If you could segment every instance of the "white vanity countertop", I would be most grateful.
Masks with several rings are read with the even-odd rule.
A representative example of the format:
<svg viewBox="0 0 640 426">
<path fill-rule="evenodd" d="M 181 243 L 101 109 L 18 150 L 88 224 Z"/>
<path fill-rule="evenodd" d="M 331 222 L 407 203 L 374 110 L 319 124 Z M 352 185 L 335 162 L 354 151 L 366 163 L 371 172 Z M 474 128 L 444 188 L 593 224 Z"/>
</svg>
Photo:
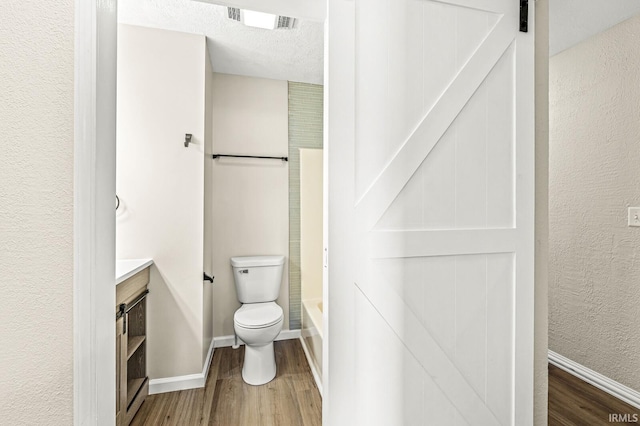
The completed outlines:
<svg viewBox="0 0 640 426">
<path fill-rule="evenodd" d="M 146 259 L 128 259 L 116 260 L 116 285 L 117 285 L 139 272 L 150 266 L 154 263 L 152 259 L 148 258 Z"/>
</svg>

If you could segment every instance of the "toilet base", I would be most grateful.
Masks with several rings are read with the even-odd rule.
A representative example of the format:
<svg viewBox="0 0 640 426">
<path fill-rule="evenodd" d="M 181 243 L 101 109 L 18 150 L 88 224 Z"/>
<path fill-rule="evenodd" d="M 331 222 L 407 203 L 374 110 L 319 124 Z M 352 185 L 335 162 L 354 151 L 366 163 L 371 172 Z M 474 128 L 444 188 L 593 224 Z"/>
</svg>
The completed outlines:
<svg viewBox="0 0 640 426">
<path fill-rule="evenodd" d="M 276 365 L 273 341 L 265 345 L 255 346 L 245 345 L 244 361 L 242 371 L 242 379 L 248 384 L 256 386 L 266 384 L 275 378 L 276 374 Z"/>
</svg>

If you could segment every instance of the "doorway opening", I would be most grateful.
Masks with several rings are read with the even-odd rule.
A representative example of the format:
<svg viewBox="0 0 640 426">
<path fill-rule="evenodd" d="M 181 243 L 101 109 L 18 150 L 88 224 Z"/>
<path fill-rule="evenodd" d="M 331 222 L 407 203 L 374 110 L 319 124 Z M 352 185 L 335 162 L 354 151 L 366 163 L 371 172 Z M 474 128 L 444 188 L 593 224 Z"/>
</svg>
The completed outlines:
<svg viewBox="0 0 640 426">
<path fill-rule="evenodd" d="M 202 373 L 193 375 L 205 377 L 214 348 L 226 346 L 232 342 L 228 337 L 233 334 L 233 320 L 229 329 L 228 316 L 222 312 L 229 303 L 224 302 L 225 298 L 233 299 L 231 306 L 237 302 L 234 289 L 228 286 L 229 281 L 224 279 L 228 268 L 216 264 L 210 258 L 223 257 L 224 253 L 207 253 L 207 250 L 215 252 L 215 247 L 206 247 L 207 238 L 215 228 L 215 224 L 211 225 L 204 224 L 201 234 L 205 234 L 201 267 L 197 267 L 197 272 L 200 282 L 193 287 L 200 287 L 192 292 L 191 285 L 180 282 L 183 278 L 176 279 L 176 274 L 171 269 L 179 263 L 174 255 L 169 265 L 163 257 L 162 249 L 150 254 L 139 254 L 145 250 L 143 246 L 147 244 L 147 252 L 152 251 L 153 244 L 149 239 L 156 238 L 156 244 L 166 229 L 164 225 L 156 227 L 156 232 L 133 234 L 142 230 L 150 223 L 157 222 L 169 208 L 189 208 L 182 203 L 182 207 L 163 202 L 176 197 L 147 197 L 154 199 L 153 206 L 140 204 L 145 192 L 149 195 L 172 190 L 174 184 L 184 189 L 176 194 L 183 195 L 193 189 L 196 179 L 181 182 L 180 178 L 163 180 L 161 175 L 158 180 L 151 177 L 143 189 L 135 186 L 148 178 L 154 164 L 159 164 L 159 149 L 148 146 L 146 151 L 139 151 L 137 158 L 146 158 L 134 181 L 122 181 L 122 174 L 118 174 L 117 190 L 119 197 L 120 207 L 116 217 L 113 212 L 113 203 L 109 202 L 108 209 L 106 200 L 115 198 L 116 167 L 121 171 L 127 167 L 123 164 L 116 165 L 116 155 L 115 142 L 123 140 L 123 135 L 131 130 L 132 122 L 122 119 L 118 120 L 118 135 L 116 139 L 116 125 L 115 121 L 116 107 L 116 87 L 120 90 L 123 85 L 116 82 L 116 58 L 118 54 L 116 47 L 116 30 L 119 23 L 117 10 L 124 4 L 121 0 L 118 6 L 115 1 L 101 3 L 102 8 L 93 9 L 89 8 L 78 14 L 78 21 L 83 23 L 98 21 L 98 26 L 94 28 L 89 25 L 79 25 L 78 40 L 86 42 L 88 51 L 99 51 L 94 60 L 84 58 L 87 62 L 78 66 L 78 73 L 81 77 L 87 75 L 87 85 L 77 92 L 78 98 L 88 102 L 96 102 L 90 87 L 97 87 L 98 103 L 93 109 L 96 121 L 91 128 L 92 134 L 87 136 L 83 143 L 89 141 L 94 151 L 80 156 L 76 159 L 76 168 L 85 173 L 75 180 L 79 182 L 87 182 L 85 192 L 76 196 L 76 203 L 80 209 L 87 207 L 83 214 L 91 224 L 85 231 L 76 234 L 76 245 L 86 247 L 84 253 L 91 253 L 91 260 L 77 255 L 77 270 L 84 270 L 90 284 L 83 294 L 83 289 L 76 285 L 76 327 L 80 332 L 79 342 L 86 338 L 86 345 L 76 345 L 76 360 L 85 359 L 90 360 L 91 366 L 77 364 L 75 376 L 80 384 L 76 388 L 76 406 L 77 412 L 76 419 L 89 418 L 108 419 L 112 416 L 111 410 L 115 391 L 112 378 L 116 373 L 106 368 L 104 376 L 98 375 L 98 380 L 92 379 L 97 371 L 104 366 L 115 364 L 111 354 L 101 359 L 95 355 L 98 350 L 102 353 L 109 353 L 114 340 L 111 310 L 107 305 L 113 305 L 114 296 L 113 286 L 108 287 L 113 281 L 112 274 L 116 257 L 157 257 L 151 269 L 150 294 L 147 305 L 149 320 L 156 323 L 162 311 L 175 313 L 162 329 L 153 331 L 153 324 L 148 322 L 148 373 L 155 376 L 150 381 L 150 390 L 179 388 L 183 386 L 191 386 L 205 379 L 199 377 L 185 378 L 189 375 L 179 371 L 172 371 L 171 363 L 163 363 L 158 356 L 149 353 L 153 346 L 165 342 L 167 351 L 161 351 L 170 357 L 172 353 L 184 361 L 183 365 L 200 362 Z M 205 178 L 212 178 L 218 172 L 225 168 L 252 172 L 261 167 L 273 170 L 272 164 L 244 163 L 240 160 L 233 166 L 225 159 L 215 159 L 206 157 L 216 153 L 207 144 L 212 138 L 219 137 L 219 141 L 226 139 L 214 133 L 223 129 L 221 125 L 208 127 L 208 122 L 203 125 L 203 134 L 199 135 L 197 131 L 189 131 L 190 128 L 200 126 L 200 123 L 183 127 L 182 134 L 176 134 L 180 148 L 174 156 L 174 161 L 166 164 L 177 164 L 180 156 L 193 154 L 200 155 L 205 163 L 204 170 Z M 263 11 L 281 13 L 300 21 L 296 23 L 289 21 L 286 29 L 273 31 L 291 31 L 304 26 L 306 22 L 312 22 L 315 32 L 320 38 L 319 48 L 320 60 L 320 79 L 314 82 L 318 84 L 320 96 L 324 92 L 322 75 L 324 68 L 322 64 L 325 52 L 323 47 L 324 31 L 324 2 L 314 2 L 306 7 L 301 7 L 293 2 L 289 4 L 284 2 L 282 11 L 267 10 L 269 5 Z M 301 290 L 283 286 L 282 299 L 289 306 L 285 311 L 288 323 L 293 322 L 288 338 L 301 336 Z M 216 44 L 216 38 L 212 36 L 208 48 L 209 53 L 215 52 L 218 59 L 218 66 L 223 63 L 223 67 L 216 70 L 216 62 L 212 60 L 213 69 L 208 72 L 217 72 L 213 79 L 224 80 L 230 73 L 243 74 L 224 68 L 224 64 L 233 62 L 233 53 L 243 53 L 237 47 L 230 49 L 222 43 Z M 142 90 L 144 84 L 148 84 L 172 66 L 178 67 L 187 65 L 177 61 L 172 64 L 152 70 L 135 90 Z M 239 79 L 261 78 L 265 77 L 251 77 L 248 73 L 260 71 L 260 64 L 256 57 L 245 59 L 245 74 Z M 226 6 L 221 6 L 189 1 L 189 5 L 198 10 L 218 9 L 216 13 L 221 11 L 226 15 L 228 10 Z M 156 214 L 148 220 L 139 222 L 137 227 L 130 226 L 138 214 L 147 208 L 156 210 Z M 290 164 L 278 164 L 285 173 L 284 202 L 285 207 L 284 214 L 288 216 L 289 194 L 287 188 L 287 171 Z M 286 132 L 287 115 L 286 111 L 288 96 L 286 78 L 284 84 L 285 118 L 285 155 L 290 156 Z M 242 154 L 242 144 L 247 141 L 240 136 L 227 147 L 236 150 L 228 153 Z M 154 106 L 150 104 L 147 108 L 139 108 L 128 116 L 139 122 L 145 120 L 140 114 L 144 111 L 150 112 Z M 133 233 L 129 241 L 146 241 L 137 245 L 119 243 L 124 233 Z M 287 57 L 278 61 L 270 60 L 276 71 L 287 68 Z M 210 282 L 201 283 L 203 268 L 206 275 L 215 276 L 213 287 Z M 85 197 L 89 194 L 98 194 L 102 204 L 97 205 Z M 218 191 L 208 199 L 204 199 L 205 204 L 216 201 L 216 197 L 224 197 L 223 191 Z M 180 138 L 188 133 L 192 136 L 191 144 L 183 147 Z M 180 355 L 180 350 L 184 350 L 190 345 L 189 340 L 197 342 L 198 350 L 189 350 Z M 240 24 L 226 18 L 220 26 L 229 29 L 233 25 Z M 173 336 L 184 336 L 182 343 L 172 345 L 170 341 Z M 244 124 L 237 122 L 236 130 L 250 127 L 251 121 L 246 119 Z M 260 248 L 245 247 L 246 254 L 259 254 Z M 133 145 L 118 147 L 118 159 Z M 218 229 L 218 240 L 223 239 L 224 225 Z M 274 40 L 282 43 L 282 33 L 275 33 Z M 96 229 L 109 238 L 95 238 Z M 185 106 L 189 101 L 189 94 L 186 94 L 185 103 L 175 102 L 179 106 Z M 289 223 L 285 219 L 285 227 L 281 230 L 286 237 Z M 261 52 L 259 46 L 255 56 L 271 50 L 263 47 Z M 82 179 L 95 172 L 97 166 L 97 178 Z M 225 216 L 227 221 L 234 213 L 230 211 L 217 217 Z M 326 209 L 321 200 L 325 198 L 320 191 L 320 209 Z M 288 252 L 291 242 L 285 238 L 284 246 Z M 164 182 L 164 189 L 149 184 L 155 180 L 154 185 Z M 92 304 L 79 314 L 79 309 L 89 302 Z M 173 300 L 173 303 L 158 303 L 160 299 Z M 160 134 L 151 138 L 157 142 L 164 136 Z M 165 169 L 165 177 L 171 175 L 170 166 Z M 137 2 L 128 4 L 133 9 L 141 5 Z M 321 100 L 319 105 L 321 113 L 326 108 Z M 184 332 L 178 330 L 181 322 L 185 323 Z M 317 372 L 315 380 L 321 382 L 321 373 Z M 270 135 L 268 131 L 262 134 L 263 141 Z M 139 134 L 138 142 L 145 139 L 145 134 Z M 192 299 L 197 294 L 201 294 L 199 302 Z M 257 178 L 254 182 L 268 183 L 263 179 Z M 174 223 L 174 227 L 187 229 L 188 225 L 179 226 Z M 262 3 L 256 2 L 256 9 L 260 10 Z M 167 54 L 169 45 L 165 45 L 163 54 Z M 324 121 L 320 117 L 320 130 L 324 125 Z M 240 67 L 242 61 L 236 59 L 235 63 Z M 95 289 L 99 289 L 103 296 L 99 297 Z M 322 286 L 322 270 L 320 270 L 320 285 Z M 216 147 L 220 149 L 226 148 L 221 143 Z M 231 229 L 233 224 L 228 223 L 226 229 Z M 204 214 L 207 215 L 207 207 L 203 206 Z M 160 99 L 155 106 L 161 104 L 164 99 Z M 110 155 L 96 155 L 96 151 L 105 154 Z M 94 318 L 87 323 L 84 318 Z M 170 120 L 161 120 L 159 124 L 165 123 Z M 232 181 L 236 183 L 243 179 L 239 178 Z M 218 283 L 225 281 L 225 288 Z M 119 58 L 121 66 L 126 62 Z M 297 84 L 305 84 L 291 78 Z M 322 233 L 320 231 L 320 244 L 322 244 Z M 191 260 L 195 256 L 183 256 Z M 217 87 L 214 80 L 212 91 Z M 130 173 L 129 176 L 135 177 L 137 173 Z M 275 81 L 274 76 L 270 76 L 269 80 Z M 202 62 L 204 76 L 205 62 Z M 242 210 L 246 212 L 252 211 L 248 208 Z M 315 348 L 321 354 L 322 348 Z M 229 313 L 233 319 L 233 309 Z M 82 386 L 81 381 L 86 382 L 86 386 Z M 210 314 L 213 321 L 207 320 Z M 127 229 L 122 228 L 124 221 Z M 160 286 L 153 282 L 164 283 Z M 175 31 L 175 27 L 166 30 Z M 189 221 L 177 221 L 184 224 Z M 316 251 L 322 253 L 322 247 Z M 294 313 L 290 309 L 299 309 Z M 229 97 L 229 104 L 234 100 Z M 319 135 L 321 144 L 323 136 Z M 228 261 L 222 263 L 227 267 Z M 77 272 L 76 277 L 83 276 Z M 204 134 L 209 132 L 215 136 Z M 252 96 L 248 93 L 247 100 Z M 174 113 L 170 119 L 175 119 Z M 219 125 L 225 119 L 220 119 Z M 83 321 L 78 320 L 82 315 Z M 127 25 L 133 23 L 128 20 Z M 225 85 L 218 84 L 218 88 Z M 322 291 L 318 297 L 322 298 Z M 105 33 L 111 36 L 104 37 Z M 119 102 L 124 99 L 120 96 Z M 209 119 L 208 114 L 204 121 Z M 269 201 L 268 196 L 264 203 Z M 306 54 L 311 54 L 307 49 Z M 190 168 L 191 173 L 195 168 Z M 86 331 L 81 329 L 86 326 Z M 217 268 L 220 273 L 215 272 Z"/>
</svg>

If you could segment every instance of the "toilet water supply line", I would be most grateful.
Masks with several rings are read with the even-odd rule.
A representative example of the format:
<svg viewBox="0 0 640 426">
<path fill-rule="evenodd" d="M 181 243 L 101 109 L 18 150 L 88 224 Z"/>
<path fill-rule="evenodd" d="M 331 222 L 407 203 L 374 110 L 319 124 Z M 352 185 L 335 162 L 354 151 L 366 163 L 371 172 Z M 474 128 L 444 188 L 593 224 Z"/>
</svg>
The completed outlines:
<svg viewBox="0 0 640 426">
<path fill-rule="evenodd" d="M 238 342 L 238 337 L 236 333 L 234 333 L 234 344 L 232 345 L 232 349 L 238 349 L 240 346 Z"/>
</svg>

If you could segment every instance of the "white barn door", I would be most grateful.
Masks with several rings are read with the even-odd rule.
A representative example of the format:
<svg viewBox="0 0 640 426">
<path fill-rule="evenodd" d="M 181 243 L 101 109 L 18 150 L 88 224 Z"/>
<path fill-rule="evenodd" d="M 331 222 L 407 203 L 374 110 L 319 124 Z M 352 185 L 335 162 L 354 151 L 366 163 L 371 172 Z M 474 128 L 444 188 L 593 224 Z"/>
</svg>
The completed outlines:
<svg viewBox="0 0 640 426">
<path fill-rule="evenodd" d="M 324 417 L 326 424 L 389 425 L 522 425 L 533 424 L 534 206 L 534 67 L 533 33 L 519 32 L 520 1 L 514 0 L 329 0 L 327 47 L 329 248 L 327 309 L 328 313 L 326 394 Z"/>
</svg>

